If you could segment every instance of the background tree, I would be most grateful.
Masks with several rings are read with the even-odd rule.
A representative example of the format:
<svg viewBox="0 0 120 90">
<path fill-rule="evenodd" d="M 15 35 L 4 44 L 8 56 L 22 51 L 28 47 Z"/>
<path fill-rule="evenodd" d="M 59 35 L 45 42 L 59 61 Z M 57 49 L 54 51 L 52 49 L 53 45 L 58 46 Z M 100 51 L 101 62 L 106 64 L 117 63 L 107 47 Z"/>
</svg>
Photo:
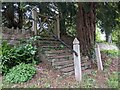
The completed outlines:
<svg viewBox="0 0 120 90">
<path fill-rule="evenodd" d="M 76 3 L 71 2 L 67 3 L 69 2 L 64 2 L 62 3 L 56 3 L 57 8 L 58 6 L 58 10 L 60 17 L 60 27 L 61 35 L 67 35 L 67 28 L 69 27 L 73 27 L 70 25 L 75 24 L 76 8 L 74 4 Z"/>
<path fill-rule="evenodd" d="M 120 23 L 116 20 L 119 16 L 118 5 L 119 4 L 115 2 L 109 3 L 111 2 L 106 2 L 104 3 L 99 3 L 97 4 L 97 8 L 96 13 L 97 11 L 97 17 L 98 25 L 101 30 L 101 32 L 105 32 L 106 36 L 106 42 L 112 42 L 112 33 L 116 28 L 116 26 Z"/>
</svg>

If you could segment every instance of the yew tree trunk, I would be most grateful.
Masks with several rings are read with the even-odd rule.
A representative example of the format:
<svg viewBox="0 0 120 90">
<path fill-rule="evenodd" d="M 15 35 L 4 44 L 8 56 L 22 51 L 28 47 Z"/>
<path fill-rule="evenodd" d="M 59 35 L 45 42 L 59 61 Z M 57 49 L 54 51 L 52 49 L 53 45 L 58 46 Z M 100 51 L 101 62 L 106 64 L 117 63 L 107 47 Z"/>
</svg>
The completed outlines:
<svg viewBox="0 0 120 90">
<path fill-rule="evenodd" d="M 77 38 L 79 39 L 80 43 L 81 51 L 82 55 L 86 55 L 90 57 L 88 58 L 91 58 L 93 52 L 92 52 L 94 48 L 95 40 L 95 16 L 96 18 L 95 13 L 95 3 L 93 2 L 87 2 L 86 4 L 84 2 L 84 4 L 81 2 L 79 2 L 78 5 L 77 21 Z M 87 5 L 88 9 L 90 10 L 86 12 L 85 10 L 85 6 L 87 3 Z"/>
</svg>

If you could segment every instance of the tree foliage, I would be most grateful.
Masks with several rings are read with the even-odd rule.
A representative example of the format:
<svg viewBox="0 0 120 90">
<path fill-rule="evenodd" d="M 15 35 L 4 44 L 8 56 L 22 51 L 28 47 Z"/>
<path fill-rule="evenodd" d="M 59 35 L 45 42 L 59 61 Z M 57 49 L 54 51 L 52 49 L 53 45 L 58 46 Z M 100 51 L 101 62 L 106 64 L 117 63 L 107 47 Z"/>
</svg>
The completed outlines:
<svg viewBox="0 0 120 90">
<path fill-rule="evenodd" d="M 101 30 L 101 32 L 105 32 L 106 36 L 106 41 L 109 41 L 109 37 L 112 32 L 116 29 L 116 27 L 119 23 L 120 22 L 116 19 L 118 19 L 120 15 L 119 12 L 119 10 L 118 5 L 119 7 L 118 3 L 114 2 L 110 3 L 111 2 L 106 2 L 104 3 L 98 3 L 97 6 L 97 12 L 96 10 L 97 14 L 97 19 L 98 25 Z"/>
</svg>

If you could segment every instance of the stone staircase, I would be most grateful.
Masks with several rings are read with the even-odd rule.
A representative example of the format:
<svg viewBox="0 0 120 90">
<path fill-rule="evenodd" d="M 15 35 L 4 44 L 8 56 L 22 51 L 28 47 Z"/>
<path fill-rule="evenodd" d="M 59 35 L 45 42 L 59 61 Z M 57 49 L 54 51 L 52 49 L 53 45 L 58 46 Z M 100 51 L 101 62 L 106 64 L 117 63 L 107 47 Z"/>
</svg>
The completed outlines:
<svg viewBox="0 0 120 90">
<path fill-rule="evenodd" d="M 74 74 L 74 63 L 73 56 L 72 52 L 58 41 L 54 39 L 42 39 L 40 40 L 39 41 L 39 46 L 41 49 L 42 55 L 46 56 L 45 57 L 45 58 L 49 64 L 53 66 L 54 69 L 58 70 L 64 74 L 70 74 L 68 75 Z M 85 60 L 86 59 L 82 60 L 82 69 L 83 71 L 89 67 L 90 63 L 88 63 L 87 59 Z"/>
</svg>

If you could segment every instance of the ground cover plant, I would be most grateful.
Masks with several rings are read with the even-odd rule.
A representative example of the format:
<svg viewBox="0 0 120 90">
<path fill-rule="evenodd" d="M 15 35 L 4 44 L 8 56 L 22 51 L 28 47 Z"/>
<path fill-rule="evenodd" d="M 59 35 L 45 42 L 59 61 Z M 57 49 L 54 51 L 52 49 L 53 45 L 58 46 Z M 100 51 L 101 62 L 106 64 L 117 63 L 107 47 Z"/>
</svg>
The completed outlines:
<svg viewBox="0 0 120 90">
<path fill-rule="evenodd" d="M 17 65 L 11 69 L 9 71 L 5 76 L 5 80 L 12 83 L 19 83 L 24 82 L 29 80 L 33 77 L 36 72 L 36 68 L 31 64 L 28 64 L 22 63 L 18 65 Z"/>
</svg>

